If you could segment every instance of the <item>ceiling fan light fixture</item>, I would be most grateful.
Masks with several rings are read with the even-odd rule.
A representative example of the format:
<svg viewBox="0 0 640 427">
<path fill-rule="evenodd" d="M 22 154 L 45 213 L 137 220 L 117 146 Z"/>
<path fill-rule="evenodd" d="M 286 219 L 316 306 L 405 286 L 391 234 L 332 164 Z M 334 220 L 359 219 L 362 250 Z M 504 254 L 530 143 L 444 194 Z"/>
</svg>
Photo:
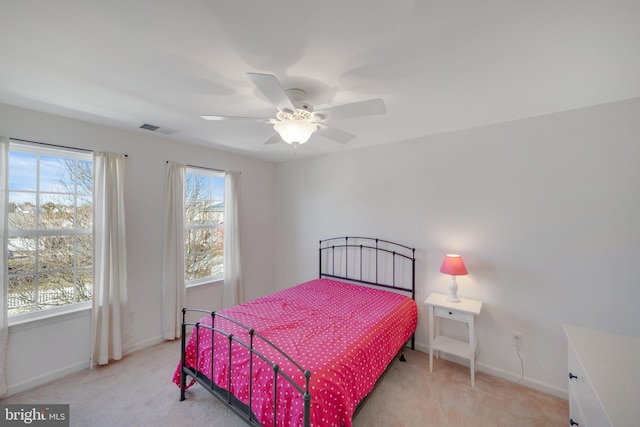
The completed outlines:
<svg viewBox="0 0 640 427">
<path fill-rule="evenodd" d="M 274 129 L 286 143 L 294 145 L 299 145 L 308 141 L 313 133 L 317 130 L 317 125 L 306 121 L 294 120 L 282 120 L 274 125 Z"/>
</svg>

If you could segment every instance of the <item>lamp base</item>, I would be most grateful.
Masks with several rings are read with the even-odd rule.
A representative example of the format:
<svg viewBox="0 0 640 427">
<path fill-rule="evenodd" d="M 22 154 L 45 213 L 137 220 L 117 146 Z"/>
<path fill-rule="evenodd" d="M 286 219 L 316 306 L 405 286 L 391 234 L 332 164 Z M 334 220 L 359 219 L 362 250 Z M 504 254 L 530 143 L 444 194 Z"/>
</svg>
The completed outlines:
<svg viewBox="0 0 640 427">
<path fill-rule="evenodd" d="M 462 301 L 460 299 L 457 295 L 458 286 L 457 285 L 456 276 L 452 275 L 451 278 L 452 278 L 451 282 L 449 286 L 449 291 L 447 299 L 448 302 L 458 303 Z"/>
</svg>

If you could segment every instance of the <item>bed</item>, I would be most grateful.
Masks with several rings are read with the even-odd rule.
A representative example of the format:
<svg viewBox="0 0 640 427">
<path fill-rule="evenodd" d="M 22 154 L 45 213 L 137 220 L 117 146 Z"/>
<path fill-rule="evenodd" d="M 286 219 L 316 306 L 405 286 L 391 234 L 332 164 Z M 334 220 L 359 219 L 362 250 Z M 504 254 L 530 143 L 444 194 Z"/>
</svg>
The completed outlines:
<svg viewBox="0 0 640 427">
<path fill-rule="evenodd" d="M 187 388 L 198 383 L 222 401 L 249 424 L 259 426 L 351 426 L 352 420 L 394 360 L 404 360 L 404 348 L 411 342 L 417 325 L 417 308 L 415 302 L 415 249 L 380 239 L 357 237 L 341 237 L 321 240 L 319 248 L 319 277 L 261 298 L 216 312 L 194 309 L 183 309 L 181 358 L 172 380 L 181 388 L 180 399 L 185 400 Z M 197 321 L 188 321 L 189 313 L 206 314 Z M 192 329 L 190 336 L 186 339 L 188 329 Z"/>
</svg>

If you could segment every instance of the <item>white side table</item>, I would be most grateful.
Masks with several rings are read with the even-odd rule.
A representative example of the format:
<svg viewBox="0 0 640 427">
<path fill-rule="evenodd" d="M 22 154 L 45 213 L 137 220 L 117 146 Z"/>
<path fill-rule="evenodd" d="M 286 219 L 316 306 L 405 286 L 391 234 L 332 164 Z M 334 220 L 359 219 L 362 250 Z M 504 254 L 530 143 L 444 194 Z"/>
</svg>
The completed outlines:
<svg viewBox="0 0 640 427">
<path fill-rule="evenodd" d="M 482 305 L 482 301 L 460 298 L 461 301 L 457 303 L 447 301 L 447 295 L 435 293 L 432 293 L 425 301 L 429 309 L 429 333 L 430 343 L 429 368 L 431 373 L 433 369 L 433 356 L 436 351 L 440 351 L 463 358 L 468 359 L 470 363 L 471 386 L 475 387 L 475 357 L 477 346 L 477 340 L 475 328 L 475 317 L 480 313 Z M 450 319 L 456 321 L 466 323 L 468 326 L 469 338 L 468 342 L 455 339 L 439 334 L 439 318 Z"/>
</svg>

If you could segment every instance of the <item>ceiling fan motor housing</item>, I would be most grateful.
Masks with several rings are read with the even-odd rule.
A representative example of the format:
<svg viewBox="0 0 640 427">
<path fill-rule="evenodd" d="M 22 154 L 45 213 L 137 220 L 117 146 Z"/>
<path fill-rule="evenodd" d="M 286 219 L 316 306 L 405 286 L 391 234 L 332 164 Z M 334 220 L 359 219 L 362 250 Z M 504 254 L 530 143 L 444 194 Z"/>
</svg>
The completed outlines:
<svg viewBox="0 0 640 427">
<path fill-rule="evenodd" d="M 305 102 L 308 93 L 302 89 L 296 88 L 286 89 L 285 93 L 295 107 L 296 111 L 292 111 L 288 109 L 283 109 L 281 112 L 285 114 L 287 119 L 294 120 L 302 120 L 309 121 L 314 119 L 313 113 L 314 109 L 311 105 Z M 322 118 L 315 117 L 316 119 L 321 120 Z"/>
<path fill-rule="evenodd" d="M 284 120 L 305 121 L 312 121 L 315 119 L 314 114 L 310 111 L 304 110 L 297 107 L 295 111 L 285 110 L 279 111 L 276 115 L 277 120 Z"/>
</svg>

